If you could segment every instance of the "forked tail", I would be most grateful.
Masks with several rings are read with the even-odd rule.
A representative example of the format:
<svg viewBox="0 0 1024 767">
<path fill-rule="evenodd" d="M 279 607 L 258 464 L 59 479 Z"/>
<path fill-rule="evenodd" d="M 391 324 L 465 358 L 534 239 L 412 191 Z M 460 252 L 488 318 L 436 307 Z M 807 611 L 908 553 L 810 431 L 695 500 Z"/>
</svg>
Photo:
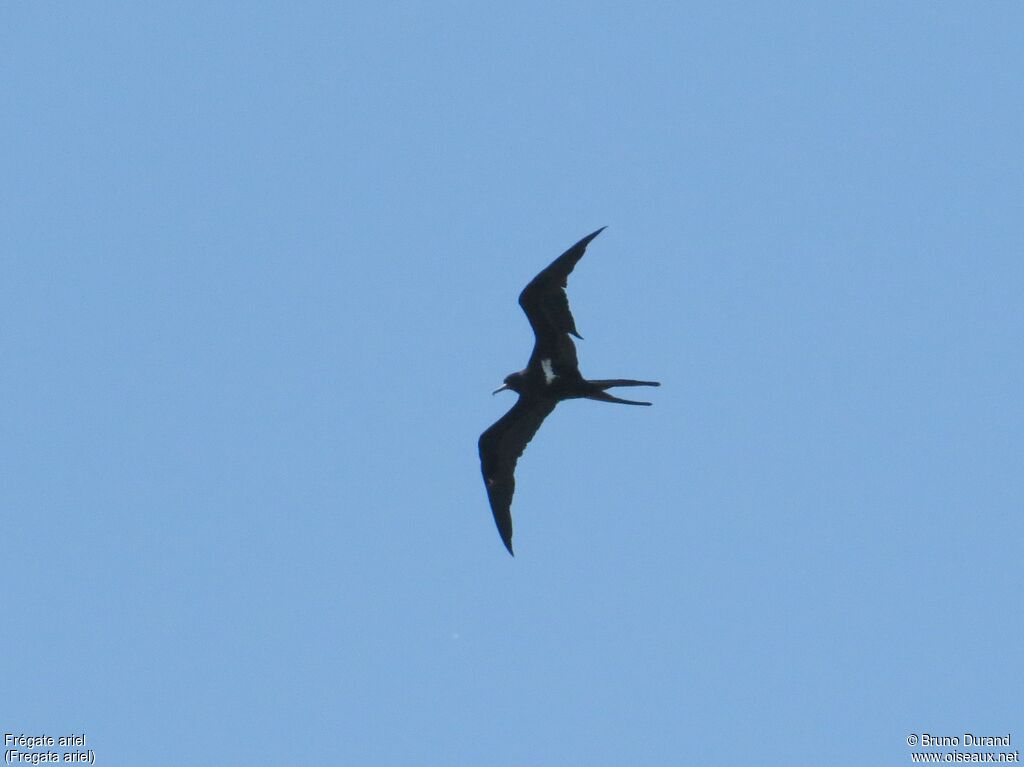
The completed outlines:
<svg viewBox="0 0 1024 767">
<path fill-rule="evenodd" d="M 660 386 L 660 382 L 642 381 L 627 379 L 606 379 L 602 380 L 594 380 L 588 382 L 597 389 L 586 397 L 588 398 L 600 401 L 635 405 L 650 406 L 652 403 L 644 401 L 636 401 L 619 398 L 609 394 L 605 390 L 612 387 L 629 386 Z"/>
</svg>

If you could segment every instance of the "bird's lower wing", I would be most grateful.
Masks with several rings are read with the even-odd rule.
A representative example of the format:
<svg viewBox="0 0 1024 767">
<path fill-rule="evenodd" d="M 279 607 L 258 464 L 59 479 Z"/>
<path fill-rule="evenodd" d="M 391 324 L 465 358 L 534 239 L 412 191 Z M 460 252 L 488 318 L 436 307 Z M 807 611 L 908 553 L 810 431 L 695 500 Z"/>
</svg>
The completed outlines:
<svg viewBox="0 0 1024 767">
<path fill-rule="evenodd" d="M 520 397 L 516 404 L 503 416 L 482 434 L 478 443 L 482 474 L 495 521 L 502 539 L 510 554 L 512 553 L 512 533 L 511 504 L 515 487 L 514 472 L 518 460 L 546 417 L 551 413 L 557 404 L 555 400 Z"/>
</svg>

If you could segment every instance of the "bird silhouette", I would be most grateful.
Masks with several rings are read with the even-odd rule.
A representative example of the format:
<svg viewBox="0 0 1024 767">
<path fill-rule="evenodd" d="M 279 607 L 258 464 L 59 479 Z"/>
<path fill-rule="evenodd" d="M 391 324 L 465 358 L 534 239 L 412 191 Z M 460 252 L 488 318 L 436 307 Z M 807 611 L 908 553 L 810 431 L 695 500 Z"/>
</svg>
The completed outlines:
<svg viewBox="0 0 1024 767">
<path fill-rule="evenodd" d="M 575 344 L 570 336 L 582 339 L 577 331 L 565 291 L 568 277 L 593 239 L 603 231 L 603 227 L 577 242 L 537 275 L 520 293 L 519 302 L 528 319 L 535 336 L 535 344 L 526 368 L 505 377 L 503 386 L 492 393 L 508 390 L 516 391 L 520 397 L 511 409 L 481 435 L 478 444 L 482 473 L 494 519 L 505 547 L 513 557 L 511 506 L 515 485 L 514 472 L 518 460 L 544 420 L 562 400 L 580 398 L 623 404 L 649 406 L 649 402 L 622 399 L 606 393 L 609 388 L 627 386 L 660 386 L 659 382 L 624 379 L 587 380 L 583 378 L 579 370 Z"/>
</svg>

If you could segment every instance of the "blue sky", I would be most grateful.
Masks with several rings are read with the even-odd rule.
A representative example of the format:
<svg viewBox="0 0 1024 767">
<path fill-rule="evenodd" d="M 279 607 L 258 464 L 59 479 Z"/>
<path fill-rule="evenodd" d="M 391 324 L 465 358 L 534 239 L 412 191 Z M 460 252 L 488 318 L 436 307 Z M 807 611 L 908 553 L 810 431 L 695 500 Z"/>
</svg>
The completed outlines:
<svg viewBox="0 0 1024 767">
<path fill-rule="evenodd" d="M 670 764 L 909 764 L 908 734 L 1007 734 L 1021 740 L 1024 464 L 1022 65 L 1020 3 L 190 3 L 6 2 L 0 9 L 0 309 L 4 630 L 0 635 L 0 729 L 19 734 L 85 733 L 99 764 L 661 765 Z M 515 297 L 534 274 L 579 237 L 606 224 L 569 282 L 584 375 L 660 379 L 652 409 L 569 401 L 550 418 L 519 463 L 514 560 L 505 553 L 491 520 L 477 462 L 476 437 L 515 401 L 489 392 L 528 358 L 532 339 Z"/>
</svg>

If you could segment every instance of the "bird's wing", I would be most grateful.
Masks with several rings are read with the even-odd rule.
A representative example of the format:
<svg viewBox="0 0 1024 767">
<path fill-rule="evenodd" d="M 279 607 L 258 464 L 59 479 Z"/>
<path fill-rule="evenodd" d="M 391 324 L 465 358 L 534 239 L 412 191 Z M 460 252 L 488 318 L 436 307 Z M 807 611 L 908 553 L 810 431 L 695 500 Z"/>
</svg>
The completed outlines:
<svg viewBox="0 0 1024 767">
<path fill-rule="evenodd" d="M 482 472 L 489 500 L 498 530 L 507 549 L 512 554 L 512 533 L 511 504 L 515 486 L 514 472 L 518 459 L 545 419 L 554 410 L 557 400 L 521 397 L 511 409 L 481 435 L 478 445 Z"/>
<path fill-rule="evenodd" d="M 587 246 L 604 228 L 604 226 L 582 239 L 557 258 L 543 270 L 524 288 L 519 297 L 519 302 L 527 317 L 535 334 L 539 340 L 543 337 L 568 334 L 581 338 L 577 331 L 569 306 L 565 291 L 568 276 L 583 255 Z"/>
</svg>

